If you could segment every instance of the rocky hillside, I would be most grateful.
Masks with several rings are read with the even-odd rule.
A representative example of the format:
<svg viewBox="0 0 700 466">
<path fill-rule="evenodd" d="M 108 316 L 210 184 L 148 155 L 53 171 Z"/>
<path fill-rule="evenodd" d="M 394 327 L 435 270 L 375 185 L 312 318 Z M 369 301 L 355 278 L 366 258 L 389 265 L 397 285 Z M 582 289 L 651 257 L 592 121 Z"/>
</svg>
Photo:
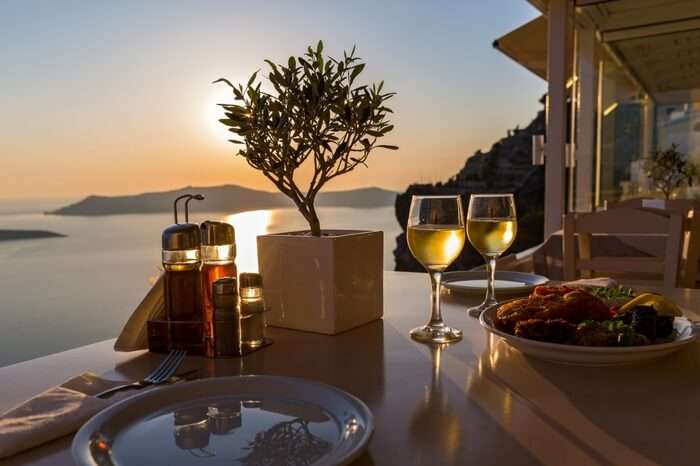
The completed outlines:
<svg viewBox="0 0 700 466">
<path fill-rule="evenodd" d="M 517 128 L 508 132 L 507 136 L 494 144 L 488 152 L 483 153 L 479 151 L 467 159 L 465 165 L 454 177 L 443 183 L 410 185 L 406 192 L 397 196 L 395 206 L 397 220 L 405 231 L 397 237 L 397 246 L 394 252 L 397 270 L 406 271 L 424 271 L 411 255 L 406 242 L 405 228 L 412 195 L 461 194 L 463 199 L 466 214 L 469 196 L 473 193 L 514 193 L 518 218 L 518 233 L 515 241 L 509 252 L 515 252 L 534 246 L 543 240 L 544 182 L 544 166 L 532 166 L 532 135 L 545 133 L 545 122 L 544 111 L 540 111 L 533 121 L 524 129 Z M 479 255 L 471 246 L 467 245 L 460 256 L 451 267 L 451 269 L 465 270 L 484 263 Z"/>
</svg>

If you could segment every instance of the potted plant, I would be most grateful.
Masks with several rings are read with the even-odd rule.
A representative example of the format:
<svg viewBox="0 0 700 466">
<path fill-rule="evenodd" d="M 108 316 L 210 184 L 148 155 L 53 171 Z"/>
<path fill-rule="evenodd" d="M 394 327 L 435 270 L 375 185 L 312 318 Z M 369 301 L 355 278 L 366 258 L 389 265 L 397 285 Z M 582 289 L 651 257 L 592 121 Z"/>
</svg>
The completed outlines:
<svg viewBox="0 0 700 466">
<path fill-rule="evenodd" d="M 662 192 L 667 201 L 670 197 L 674 190 L 685 184 L 692 186 L 693 181 L 697 174 L 697 167 L 691 162 L 679 151 L 677 144 L 672 144 L 671 147 L 663 151 L 657 150 L 648 158 L 644 162 L 645 173 L 654 187 Z"/>
<path fill-rule="evenodd" d="M 383 234 L 379 231 L 322 230 L 313 201 L 326 183 L 364 164 L 373 149 L 382 148 L 396 150 L 396 146 L 379 144 L 380 139 L 394 128 L 388 120 L 391 109 L 385 105 L 395 93 L 383 92 L 383 82 L 369 86 L 355 84 L 366 65 L 355 54 L 355 48 L 340 59 L 323 56 L 323 44 L 320 40 L 315 48 L 309 47 L 303 56 L 289 58 L 286 64 L 276 64 L 268 59 L 270 92 L 263 90 L 255 72 L 245 84 L 235 85 L 225 79 L 216 80 L 230 85 L 236 104 L 221 104 L 227 117 L 219 120 L 240 138 L 229 140 L 243 147 L 237 152 L 293 201 L 309 224 L 309 231 L 258 236 L 258 258 L 265 285 L 266 300 L 272 309 L 267 317 L 271 325 L 330 334 L 334 334 L 382 317 Z M 301 171 L 307 168 L 308 184 L 300 185 Z"/>
</svg>

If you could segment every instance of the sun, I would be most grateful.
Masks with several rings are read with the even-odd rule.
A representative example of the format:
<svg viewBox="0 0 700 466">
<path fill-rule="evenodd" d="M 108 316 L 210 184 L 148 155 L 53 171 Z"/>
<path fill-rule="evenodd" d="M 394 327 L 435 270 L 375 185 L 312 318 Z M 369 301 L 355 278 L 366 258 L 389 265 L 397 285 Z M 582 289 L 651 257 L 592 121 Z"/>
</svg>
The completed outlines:
<svg viewBox="0 0 700 466">
<path fill-rule="evenodd" d="M 218 104 L 234 103 L 234 98 L 230 88 L 224 84 L 217 84 L 212 86 L 205 99 L 203 113 L 206 125 L 209 129 L 213 137 L 222 144 L 231 144 L 227 141 L 236 136 L 228 131 L 227 127 L 220 123 L 219 120 L 225 117 L 223 110 Z"/>
</svg>

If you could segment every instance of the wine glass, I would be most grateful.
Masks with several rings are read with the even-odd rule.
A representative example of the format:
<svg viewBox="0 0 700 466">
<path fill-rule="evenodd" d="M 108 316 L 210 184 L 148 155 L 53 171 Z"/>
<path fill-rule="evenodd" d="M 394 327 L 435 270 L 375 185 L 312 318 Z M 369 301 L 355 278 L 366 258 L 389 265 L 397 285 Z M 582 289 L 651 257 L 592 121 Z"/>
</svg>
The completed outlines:
<svg viewBox="0 0 700 466">
<path fill-rule="evenodd" d="M 414 329 L 409 333 L 413 339 L 426 343 L 445 343 L 459 341 L 462 337 L 462 331 L 444 325 L 440 309 L 440 285 L 442 272 L 458 257 L 463 248 L 465 241 L 464 216 L 460 196 L 454 196 L 413 196 L 410 209 L 407 230 L 407 239 L 409 248 L 413 256 L 429 272 L 432 288 L 430 319 L 426 325 Z"/>
<path fill-rule="evenodd" d="M 470 242 L 483 257 L 486 263 L 487 277 L 487 286 L 485 299 L 481 305 L 467 309 L 470 315 L 476 317 L 487 308 L 497 303 L 494 284 L 495 278 L 496 259 L 511 246 L 517 233 L 517 223 L 514 199 L 512 194 L 475 194 L 470 197 L 467 218 L 467 235 Z"/>
</svg>

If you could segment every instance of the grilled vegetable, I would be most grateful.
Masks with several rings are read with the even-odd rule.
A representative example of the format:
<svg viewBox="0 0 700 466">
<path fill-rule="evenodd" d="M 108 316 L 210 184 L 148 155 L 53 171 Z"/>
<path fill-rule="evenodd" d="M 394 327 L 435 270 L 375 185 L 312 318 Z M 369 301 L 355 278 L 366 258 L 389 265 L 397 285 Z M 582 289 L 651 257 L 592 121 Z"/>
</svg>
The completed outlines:
<svg viewBox="0 0 700 466">
<path fill-rule="evenodd" d="M 652 341 L 656 339 L 657 333 L 657 312 L 652 306 L 637 306 L 632 313 L 632 319 L 631 326 L 636 332 L 645 336 Z"/>
<path fill-rule="evenodd" d="M 658 338 L 668 338 L 672 336 L 673 332 L 674 316 L 668 315 L 659 315 L 653 307 L 649 306 L 636 306 L 636 307 L 622 314 L 618 314 L 615 320 L 631 326 L 637 332 L 643 334 L 652 341 Z"/>
<path fill-rule="evenodd" d="M 584 346 L 634 346 L 648 344 L 650 340 L 645 336 L 637 332 L 630 326 L 619 320 L 611 320 L 599 322 L 589 320 L 578 325 L 576 336 L 576 344 Z"/>
<path fill-rule="evenodd" d="M 658 315 L 656 323 L 656 334 L 657 338 L 668 338 L 672 336 L 674 329 L 674 317 L 665 315 Z"/>
</svg>

